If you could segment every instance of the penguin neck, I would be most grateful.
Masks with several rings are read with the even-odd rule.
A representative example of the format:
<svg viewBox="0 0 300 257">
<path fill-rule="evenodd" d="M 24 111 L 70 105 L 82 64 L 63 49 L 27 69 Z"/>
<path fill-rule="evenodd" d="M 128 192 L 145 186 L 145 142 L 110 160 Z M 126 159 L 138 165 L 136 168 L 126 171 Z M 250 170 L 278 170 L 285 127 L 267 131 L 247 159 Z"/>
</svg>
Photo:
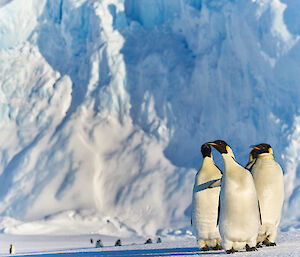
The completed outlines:
<svg viewBox="0 0 300 257">
<path fill-rule="evenodd" d="M 263 154 L 259 154 L 258 158 L 261 159 L 273 159 L 274 161 L 274 157 L 272 153 L 261 153 Z"/>
<path fill-rule="evenodd" d="M 212 157 L 205 156 L 207 157 L 204 157 L 202 164 L 202 166 L 207 165 L 214 165 L 214 162 Z"/>
<path fill-rule="evenodd" d="M 229 148 L 227 153 L 223 153 L 222 156 L 224 160 L 225 161 L 226 160 L 228 161 L 231 160 L 229 161 L 234 160 L 235 162 L 235 157 L 232 150 L 230 149 L 232 148 Z"/>
<path fill-rule="evenodd" d="M 253 159 L 253 160 L 250 161 L 250 159 L 245 168 L 249 170 L 251 170 L 252 167 L 256 160 L 257 159 Z"/>
<path fill-rule="evenodd" d="M 212 157 L 205 157 L 203 160 L 202 165 L 198 172 L 197 173 L 196 178 L 197 184 L 200 184 L 209 180 L 216 179 L 221 177 L 221 172 L 215 164 Z"/>
<path fill-rule="evenodd" d="M 232 151 L 227 152 L 229 153 L 222 154 L 223 160 L 224 160 L 224 164 L 226 172 L 224 173 L 230 172 L 232 167 L 234 166 L 238 166 L 240 165 L 236 162 L 235 157 Z"/>
</svg>

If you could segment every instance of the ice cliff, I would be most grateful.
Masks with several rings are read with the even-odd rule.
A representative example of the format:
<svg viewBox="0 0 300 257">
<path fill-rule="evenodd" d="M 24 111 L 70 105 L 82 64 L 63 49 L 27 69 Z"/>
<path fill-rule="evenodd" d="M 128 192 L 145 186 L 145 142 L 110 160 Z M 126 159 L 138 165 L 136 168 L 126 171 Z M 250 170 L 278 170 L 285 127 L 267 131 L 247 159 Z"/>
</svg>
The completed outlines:
<svg viewBox="0 0 300 257">
<path fill-rule="evenodd" d="M 300 226 L 300 156 L 300 76 L 300 31 L 298 10 L 300 6 L 297 0 L 101 0 L 1 0 L 0 6 L 0 210 L 2 231 L 14 233 L 50 233 L 55 225 L 79 223 L 87 227 L 89 231 L 110 234 L 118 233 L 161 234 L 189 226 L 191 197 L 194 176 L 202 161 L 200 150 L 201 144 L 209 140 L 224 139 L 229 143 L 241 165 L 247 163 L 249 145 L 264 142 L 271 144 L 277 160 L 285 169 L 286 196 L 282 230 Z M 49 225 L 35 231 L 26 231 L 26 224 L 39 220 Z M 221 157 L 214 153 L 216 162 L 221 164 Z M 56 232 L 65 228 L 58 226 Z"/>
</svg>

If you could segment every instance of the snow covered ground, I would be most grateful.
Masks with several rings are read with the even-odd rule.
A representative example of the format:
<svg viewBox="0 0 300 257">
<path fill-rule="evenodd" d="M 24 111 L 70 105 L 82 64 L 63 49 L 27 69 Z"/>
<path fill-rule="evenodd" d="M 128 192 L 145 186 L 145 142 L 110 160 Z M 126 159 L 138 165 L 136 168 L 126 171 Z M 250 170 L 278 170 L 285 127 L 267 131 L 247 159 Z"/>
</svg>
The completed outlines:
<svg viewBox="0 0 300 257">
<path fill-rule="evenodd" d="M 0 235 L 0 256 L 8 256 L 9 245 L 13 243 L 16 249 L 16 256 L 84 256 L 88 257 L 97 256 L 116 257 L 120 256 L 129 257 L 150 256 L 148 257 L 195 256 L 215 256 L 226 255 L 224 251 L 220 251 L 200 252 L 193 237 L 162 238 L 162 243 L 156 243 L 156 238 L 152 238 L 153 244 L 144 244 L 147 238 L 137 237 L 125 238 L 121 238 L 122 246 L 116 247 L 113 245 L 118 238 L 91 234 L 92 235 L 70 236 L 32 236 Z M 232 256 L 271 256 L 276 257 L 295 256 L 299 256 L 300 250 L 300 229 L 288 232 L 283 232 L 279 233 L 276 247 L 264 247 L 255 252 L 246 252 L 243 250 Z M 95 248 L 95 241 L 101 239 L 104 244 L 104 248 Z M 91 237 L 94 241 L 92 245 L 90 241 Z"/>
</svg>

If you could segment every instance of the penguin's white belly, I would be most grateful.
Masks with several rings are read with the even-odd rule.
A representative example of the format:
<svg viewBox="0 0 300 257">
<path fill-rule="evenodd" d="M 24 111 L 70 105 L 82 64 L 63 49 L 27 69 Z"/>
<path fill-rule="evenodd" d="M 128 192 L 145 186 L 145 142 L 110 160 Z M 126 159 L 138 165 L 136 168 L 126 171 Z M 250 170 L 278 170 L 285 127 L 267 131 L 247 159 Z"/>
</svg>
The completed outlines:
<svg viewBox="0 0 300 257">
<path fill-rule="evenodd" d="M 220 188 L 218 187 L 204 190 L 193 194 L 193 208 L 192 217 L 193 225 L 196 231 L 197 237 L 199 239 L 219 239 L 220 237 L 219 230 L 217 224 L 218 210 L 219 196 Z"/>
<path fill-rule="evenodd" d="M 256 237 L 258 233 L 259 223 L 259 215 L 257 197 L 254 184 L 251 176 L 246 186 L 238 183 L 227 181 L 226 186 L 222 185 L 221 200 L 220 225 L 220 231 L 222 238 L 229 240 L 233 242 L 247 242 L 251 240 Z"/>
<path fill-rule="evenodd" d="M 272 225 L 276 229 L 279 224 L 281 217 L 281 213 L 284 197 L 284 188 L 283 175 L 282 170 L 278 164 L 274 161 L 262 160 L 255 165 L 252 172 L 255 184 L 260 205 L 261 216 L 262 218 L 263 228 L 266 229 Z M 260 231 L 261 234 L 268 231 Z M 263 226 L 267 224 L 269 226 Z"/>
</svg>

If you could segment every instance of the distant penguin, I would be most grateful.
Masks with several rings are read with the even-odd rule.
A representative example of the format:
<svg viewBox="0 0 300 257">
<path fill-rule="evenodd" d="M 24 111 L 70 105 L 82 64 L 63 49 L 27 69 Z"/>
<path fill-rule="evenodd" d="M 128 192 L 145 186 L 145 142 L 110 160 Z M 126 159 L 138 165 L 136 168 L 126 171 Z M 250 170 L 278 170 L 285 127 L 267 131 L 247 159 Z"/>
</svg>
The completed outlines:
<svg viewBox="0 0 300 257">
<path fill-rule="evenodd" d="M 104 246 L 102 240 L 100 239 L 96 241 L 96 248 L 102 248 Z"/>
<path fill-rule="evenodd" d="M 152 239 L 150 238 L 146 240 L 144 244 L 152 244 Z"/>
<path fill-rule="evenodd" d="M 278 226 L 280 222 L 282 209 L 284 198 L 284 184 L 283 173 L 282 169 L 278 163 L 274 160 L 273 151 L 269 144 L 262 143 L 257 145 L 251 146 L 254 150 L 258 151 L 258 155 L 255 162 L 252 167 L 251 170 L 254 180 L 259 201 L 262 221 L 262 225 L 260 227 L 258 238 L 258 243 L 262 242 L 267 246 L 276 246 L 275 239 L 276 239 Z"/>
<path fill-rule="evenodd" d="M 211 147 L 207 144 L 203 144 L 201 148 L 203 159 L 202 165 L 195 177 L 195 182 L 193 191 L 192 204 L 192 223 L 196 236 L 199 247 L 201 251 L 208 251 L 210 247 L 217 250 L 221 249 L 221 239 L 218 228 L 217 224 L 218 210 L 220 187 L 210 188 L 204 190 L 198 191 L 199 185 L 212 180 L 220 179 L 222 175 L 219 169 L 215 164 L 212 157 Z"/>
<path fill-rule="evenodd" d="M 221 140 L 216 140 L 216 141 L 208 143 L 221 153 L 224 163 L 224 170 L 221 183 L 220 202 L 219 225 L 223 248 L 229 254 L 246 247 L 246 251 L 256 251 L 256 242 L 260 221 L 259 209 L 257 196 L 253 178 L 250 172 L 237 163 L 232 150 L 226 142 Z"/>
<path fill-rule="evenodd" d="M 14 247 L 11 243 L 10 247 L 9 252 L 11 255 L 16 254 L 16 252 Z"/>
<path fill-rule="evenodd" d="M 115 242 L 115 246 L 121 246 L 122 244 L 121 243 L 121 239 L 119 239 Z"/>
</svg>

